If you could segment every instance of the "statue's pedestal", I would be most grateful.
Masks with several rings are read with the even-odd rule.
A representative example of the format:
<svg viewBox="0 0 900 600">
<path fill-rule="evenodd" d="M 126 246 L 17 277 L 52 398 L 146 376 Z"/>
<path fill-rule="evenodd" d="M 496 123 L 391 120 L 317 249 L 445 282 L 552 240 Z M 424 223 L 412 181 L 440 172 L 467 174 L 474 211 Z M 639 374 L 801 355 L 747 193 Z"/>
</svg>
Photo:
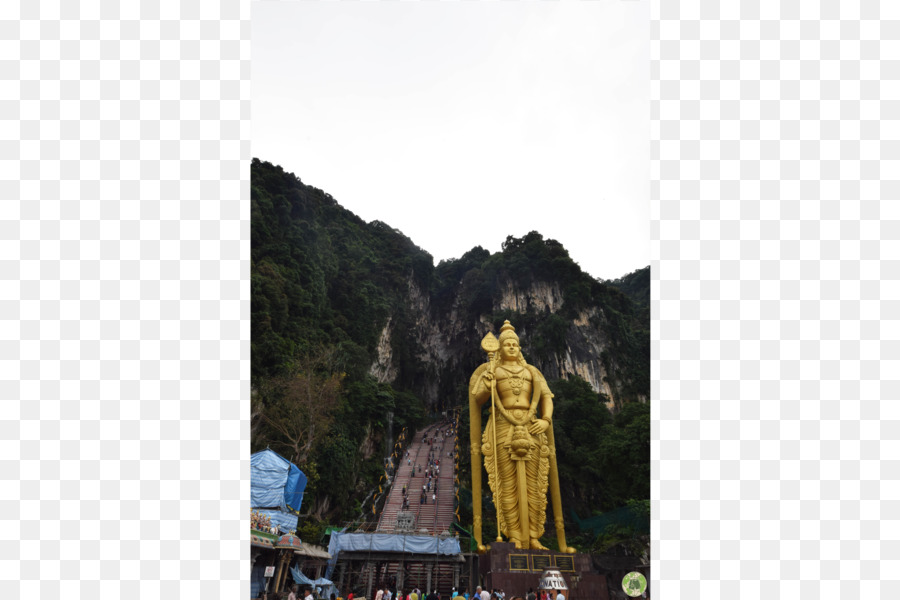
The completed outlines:
<svg viewBox="0 0 900 600">
<path fill-rule="evenodd" d="M 564 594 L 567 600 L 609 600 L 606 577 L 594 570 L 590 554 L 568 554 L 546 550 L 524 550 L 516 549 L 514 543 L 501 543 L 493 542 L 486 553 L 479 556 L 479 572 L 483 588 L 490 591 L 496 588 L 504 590 L 507 599 L 517 595 L 524 598 L 530 587 L 537 591 L 542 573 L 548 569 L 555 569 L 560 571 L 569 588 Z"/>
</svg>

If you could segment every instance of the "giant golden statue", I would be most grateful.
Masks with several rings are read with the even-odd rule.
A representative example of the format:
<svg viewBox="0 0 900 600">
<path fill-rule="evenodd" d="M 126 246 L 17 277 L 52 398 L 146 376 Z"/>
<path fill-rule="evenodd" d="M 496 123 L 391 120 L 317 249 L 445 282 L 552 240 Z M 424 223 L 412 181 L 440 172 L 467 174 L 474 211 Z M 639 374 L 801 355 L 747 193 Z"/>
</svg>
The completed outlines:
<svg viewBox="0 0 900 600">
<path fill-rule="evenodd" d="M 520 549 L 546 549 L 539 541 L 545 530 L 548 482 L 550 488 L 556 532 L 560 550 L 573 554 L 576 550 L 566 545 L 552 425 L 553 395 L 539 369 L 527 364 L 520 351 L 519 341 L 514 328 L 507 319 L 501 329 L 499 341 L 489 332 L 482 341 L 482 347 L 488 354 L 488 362 L 478 367 L 470 378 L 469 391 L 473 493 L 474 533 L 479 553 L 487 550 L 482 541 L 481 497 L 482 470 L 480 458 L 482 454 L 498 517 L 498 530 Z M 490 416 L 483 432 L 481 428 L 481 412 L 486 403 L 490 408 Z"/>
</svg>

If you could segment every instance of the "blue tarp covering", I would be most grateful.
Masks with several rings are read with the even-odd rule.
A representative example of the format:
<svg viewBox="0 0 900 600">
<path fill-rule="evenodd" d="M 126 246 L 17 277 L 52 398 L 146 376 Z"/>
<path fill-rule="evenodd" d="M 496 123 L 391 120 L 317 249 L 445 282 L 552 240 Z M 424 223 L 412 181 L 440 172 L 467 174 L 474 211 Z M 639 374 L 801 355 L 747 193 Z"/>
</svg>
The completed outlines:
<svg viewBox="0 0 900 600">
<path fill-rule="evenodd" d="M 264 576 L 265 566 L 253 566 L 251 572 L 251 598 L 257 598 L 261 590 L 265 589 L 266 581 Z"/>
<path fill-rule="evenodd" d="M 251 455 L 251 507 L 258 512 L 268 515 L 274 525 L 284 532 L 296 530 L 298 517 L 286 510 L 290 508 L 299 511 L 307 481 L 305 474 L 295 465 L 271 450 L 268 449 Z"/>
<path fill-rule="evenodd" d="M 308 585 L 323 588 L 324 592 L 324 587 L 333 585 L 333 582 L 323 577 L 315 580 L 311 580 L 305 576 L 296 565 L 290 569 L 292 575 L 295 583 Z"/>
<path fill-rule="evenodd" d="M 333 532 L 331 536 L 328 551 L 332 556 L 341 551 L 385 551 L 408 552 L 423 554 L 441 554 L 448 555 L 461 553 L 458 539 L 454 537 L 443 539 L 436 536 L 388 534 L 341 533 Z"/>
<path fill-rule="evenodd" d="M 271 450 L 268 449 L 251 455 L 251 508 L 279 508 L 283 510 L 288 506 L 295 510 L 299 510 L 307 480 L 306 476 L 292 463 Z"/>
<path fill-rule="evenodd" d="M 340 551 L 370 551 L 411 552 L 423 554 L 435 554 L 452 555 L 461 553 L 459 540 L 454 537 L 443 539 L 436 536 L 388 534 L 341 533 L 335 531 L 331 533 L 328 552 L 331 556 L 326 571 L 326 577 L 330 577 L 334 569 Z"/>
<path fill-rule="evenodd" d="M 286 505 L 292 509 L 299 511 L 307 481 L 305 474 L 295 465 L 291 464 L 284 492 L 284 497 Z"/>
<path fill-rule="evenodd" d="M 323 577 L 315 580 L 311 580 L 305 576 L 296 565 L 289 570 L 295 583 L 309 586 L 318 590 L 320 598 L 328 598 L 333 591 L 337 597 L 337 589 L 333 587 L 333 582 Z"/>
</svg>

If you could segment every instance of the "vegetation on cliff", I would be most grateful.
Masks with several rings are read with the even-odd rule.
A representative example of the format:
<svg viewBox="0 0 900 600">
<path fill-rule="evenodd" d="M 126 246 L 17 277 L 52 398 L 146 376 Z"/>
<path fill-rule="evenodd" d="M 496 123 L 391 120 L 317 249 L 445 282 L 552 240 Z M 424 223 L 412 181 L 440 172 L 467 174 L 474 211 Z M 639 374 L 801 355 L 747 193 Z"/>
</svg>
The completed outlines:
<svg viewBox="0 0 900 600">
<path fill-rule="evenodd" d="M 251 175 L 251 314 L 252 452 L 269 447 L 297 463 L 310 479 L 303 509 L 321 518 L 349 519 L 359 514 L 359 501 L 378 481 L 386 451 L 384 439 L 395 438 L 404 427 L 414 430 L 426 421 L 424 402 L 404 388 L 378 382 L 368 373 L 377 340 L 391 306 L 400 304 L 408 276 L 429 276 L 433 259 L 402 234 L 381 223 L 368 224 L 339 206 L 328 193 L 303 184 L 297 177 L 272 164 L 253 160 Z M 387 418 L 393 416 L 389 432 Z"/>
</svg>

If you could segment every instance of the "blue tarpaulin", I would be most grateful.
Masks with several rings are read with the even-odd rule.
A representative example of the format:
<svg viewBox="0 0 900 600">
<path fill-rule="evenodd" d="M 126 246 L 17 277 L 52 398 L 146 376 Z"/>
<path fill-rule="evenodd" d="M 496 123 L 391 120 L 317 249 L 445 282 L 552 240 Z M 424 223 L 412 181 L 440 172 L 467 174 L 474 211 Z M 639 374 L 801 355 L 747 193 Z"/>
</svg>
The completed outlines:
<svg viewBox="0 0 900 600">
<path fill-rule="evenodd" d="M 309 586 L 312 588 L 318 588 L 319 592 L 319 597 L 324 598 L 328 598 L 333 590 L 333 582 L 323 577 L 315 580 L 312 580 L 306 577 L 296 565 L 289 570 L 295 583 Z"/>
<path fill-rule="evenodd" d="M 265 567 L 261 565 L 252 567 L 251 574 L 251 598 L 257 598 L 262 590 L 264 590 L 266 586 L 266 578 L 264 577 Z"/>
<path fill-rule="evenodd" d="M 295 530 L 297 523 L 297 516 L 288 512 L 288 508 L 299 511 L 307 481 L 305 474 L 295 465 L 272 450 L 267 449 L 251 455 L 251 508 L 269 516 L 273 523 L 283 531 Z"/>
<path fill-rule="evenodd" d="M 420 554 L 433 554 L 452 555 L 461 553 L 459 540 L 455 537 L 444 539 L 436 536 L 416 535 L 387 534 L 344 533 L 335 531 L 331 533 L 328 552 L 331 556 L 326 571 L 326 577 L 331 576 L 337 561 L 338 554 L 342 551 L 371 551 L 410 552 Z"/>
<path fill-rule="evenodd" d="M 335 532 L 331 534 L 328 552 L 333 556 L 338 552 L 343 550 L 352 551 L 382 551 L 411 552 L 419 554 L 460 554 L 460 545 L 458 539 L 454 537 L 443 539 L 437 536 L 419 535 L 385 534 L 350 533 L 339 533 Z"/>
<path fill-rule="evenodd" d="M 294 464 L 290 464 L 290 468 L 285 489 L 285 502 L 288 507 L 294 510 L 299 511 L 307 481 L 305 474 Z"/>
<path fill-rule="evenodd" d="M 315 580 L 312 580 L 306 577 L 296 565 L 290 569 L 292 575 L 295 583 L 321 587 L 332 585 L 333 582 L 323 577 Z"/>
</svg>

